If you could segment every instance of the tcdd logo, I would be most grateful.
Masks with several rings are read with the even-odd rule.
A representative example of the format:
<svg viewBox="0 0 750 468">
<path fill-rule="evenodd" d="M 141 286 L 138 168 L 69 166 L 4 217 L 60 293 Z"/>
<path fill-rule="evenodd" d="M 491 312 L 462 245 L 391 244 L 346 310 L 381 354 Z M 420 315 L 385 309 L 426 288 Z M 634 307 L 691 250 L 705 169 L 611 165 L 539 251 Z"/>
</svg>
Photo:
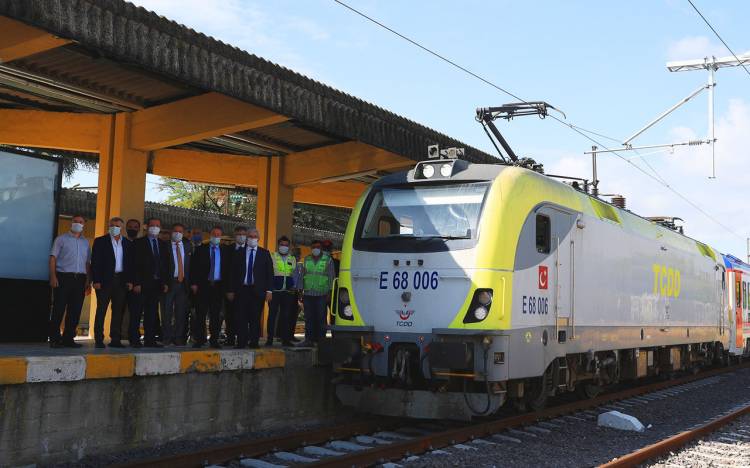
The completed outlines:
<svg viewBox="0 0 750 468">
<path fill-rule="evenodd" d="M 548 266 L 540 265 L 538 269 L 538 288 L 544 290 L 548 289 Z"/>
<path fill-rule="evenodd" d="M 398 316 L 400 320 L 396 320 L 396 325 L 400 327 L 409 327 L 413 326 L 413 322 L 408 320 L 416 311 L 412 309 L 397 309 L 395 311 Z"/>
</svg>

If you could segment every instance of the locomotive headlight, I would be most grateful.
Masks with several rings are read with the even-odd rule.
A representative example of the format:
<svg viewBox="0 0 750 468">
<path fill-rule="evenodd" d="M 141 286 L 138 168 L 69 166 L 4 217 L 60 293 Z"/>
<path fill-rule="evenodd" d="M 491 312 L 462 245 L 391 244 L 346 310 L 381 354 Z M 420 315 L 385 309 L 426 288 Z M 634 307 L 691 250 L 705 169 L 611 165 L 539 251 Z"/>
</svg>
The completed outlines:
<svg viewBox="0 0 750 468">
<path fill-rule="evenodd" d="M 483 290 L 478 293 L 476 297 L 478 303 L 484 306 L 485 306 L 489 305 L 492 301 L 492 294 L 491 292 L 487 290 Z"/>
<path fill-rule="evenodd" d="M 452 163 L 446 163 L 441 165 L 440 170 L 440 174 L 444 177 L 450 177 L 452 173 L 453 167 Z"/>
<path fill-rule="evenodd" d="M 481 321 L 485 319 L 487 317 L 488 313 L 488 312 L 487 308 L 483 306 L 478 306 L 474 311 L 474 317 L 475 317 L 477 321 Z"/>
<path fill-rule="evenodd" d="M 435 169 L 434 165 L 428 164 L 422 166 L 422 175 L 426 178 L 432 178 L 435 173 Z"/>
<path fill-rule="evenodd" d="M 344 317 L 349 318 L 353 317 L 353 313 L 351 305 L 346 305 L 343 309 L 342 314 L 343 312 Z"/>
<path fill-rule="evenodd" d="M 350 300 L 348 290 L 345 288 L 339 288 L 339 300 L 341 304 L 346 305 L 350 304 Z"/>
</svg>

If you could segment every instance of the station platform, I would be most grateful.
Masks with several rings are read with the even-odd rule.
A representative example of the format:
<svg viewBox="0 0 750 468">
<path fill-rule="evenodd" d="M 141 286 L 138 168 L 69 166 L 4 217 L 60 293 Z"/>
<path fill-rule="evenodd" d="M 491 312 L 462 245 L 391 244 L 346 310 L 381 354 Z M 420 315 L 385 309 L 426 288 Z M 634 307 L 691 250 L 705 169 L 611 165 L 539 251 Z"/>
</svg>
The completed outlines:
<svg viewBox="0 0 750 468">
<path fill-rule="evenodd" d="M 149 348 L 95 348 L 92 341 L 82 340 L 82 348 L 51 348 L 46 344 L 0 344 L 0 467 L 79 461 L 86 457 L 137 449 L 153 448 L 165 443 L 207 437 L 235 436 L 249 432 L 324 421 L 335 415 L 337 406 L 334 400 L 329 367 L 318 365 L 316 350 L 309 348 L 220 349 L 181 347 Z"/>
<path fill-rule="evenodd" d="M 277 368 L 285 368 L 287 353 L 297 357 L 310 358 L 313 350 L 300 348 L 288 350 L 277 347 L 268 347 L 254 350 L 226 348 L 218 349 L 168 346 L 163 348 L 95 348 L 93 340 L 78 340 L 82 348 L 51 348 L 46 344 L 0 344 L 0 385 L 45 382 L 60 382 L 93 379 L 164 375 L 197 372 L 214 372 Z"/>
</svg>

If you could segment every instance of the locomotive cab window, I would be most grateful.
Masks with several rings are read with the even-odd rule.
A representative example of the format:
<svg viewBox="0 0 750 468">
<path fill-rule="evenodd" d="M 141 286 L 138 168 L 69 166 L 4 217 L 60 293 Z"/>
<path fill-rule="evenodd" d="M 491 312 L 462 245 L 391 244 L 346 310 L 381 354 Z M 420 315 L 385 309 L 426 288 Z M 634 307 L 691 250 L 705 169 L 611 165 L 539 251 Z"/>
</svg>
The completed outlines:
<svg viewBox="0 0 750 468">
<path fill-rule="evenodd" d="M 538 253 L 549 253 L 551 245 L 551 223 L 549 217 L 541 214 L 536 214 L 536 248 Z"/>
</svg>

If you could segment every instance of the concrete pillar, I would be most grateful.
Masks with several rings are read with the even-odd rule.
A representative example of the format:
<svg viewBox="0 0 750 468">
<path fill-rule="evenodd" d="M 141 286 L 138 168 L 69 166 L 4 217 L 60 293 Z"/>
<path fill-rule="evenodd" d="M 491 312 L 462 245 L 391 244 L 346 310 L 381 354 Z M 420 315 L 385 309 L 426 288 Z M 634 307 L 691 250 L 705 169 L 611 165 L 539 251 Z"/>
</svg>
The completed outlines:
<svg viewBox="0 0 750 468">
<path fill-rule="evenodd" d="M 271 251 L 275 250 L 277 238 L 284 234 L 291 238 L 293 214 L 293 189 L 283 184 L 283 166 L 281 157 L 260 157 L 258 161 L 259 167 L 256 225 L 260 233 L 260 244 Z"/>
<path fill-rule="evenodd" d="M 281 157 L 259 157 L 258 162 L 258 174 L 256 220 L 256 227 L 259 231 L 260 239 L 259 244 L 273 252 L 276 248 L 276 241 L 282 235 L 286 235 L 291 238 L 292 230 L 293 206 L 293 189 L 283 184 L 283 166 Z M 261 335 L 266 336 L 266 326 L 268 318 L 268 308 L 265 306 L 261 322 Z"/>
<path fill-rule="evenodd" d="M 105 119 L 103 124 L 99 157 L 99 172 L 95 229 L 96 236 L 101 236 L 107 232 L 109 218 L 118 216 L 124 219 L 133 218 L 143 221 L 144 213 L 146 179 L 148 156 L 146 152 L 134 150 L 128 147 L 131 115 L 127 113 L 120 113 Z M 92 293 L 89 320 L 89 337 L 93 337 L 93 330 L 96 307 L 96 296 Z M 110 314 L 108 313 L 104 324 L 105 336 L 109 333 Z"/>
</svg>

